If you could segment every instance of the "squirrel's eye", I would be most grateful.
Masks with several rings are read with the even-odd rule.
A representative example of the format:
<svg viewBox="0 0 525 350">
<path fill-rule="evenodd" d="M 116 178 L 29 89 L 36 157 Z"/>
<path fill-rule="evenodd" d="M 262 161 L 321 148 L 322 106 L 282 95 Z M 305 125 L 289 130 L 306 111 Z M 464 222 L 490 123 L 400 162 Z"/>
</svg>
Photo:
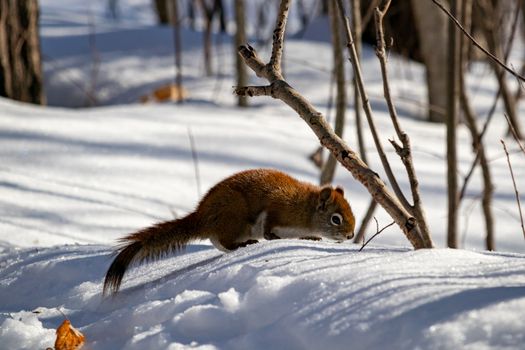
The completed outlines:
<svg viewBox="0 0 525 350">
<path fill-rule="evenodd" d="M 341 225 L 343 221 L 342 215 L 338 213 L 335 213 L 331 215 L 330 221 L 332 225 L 337 226 Z"/>
</svg>

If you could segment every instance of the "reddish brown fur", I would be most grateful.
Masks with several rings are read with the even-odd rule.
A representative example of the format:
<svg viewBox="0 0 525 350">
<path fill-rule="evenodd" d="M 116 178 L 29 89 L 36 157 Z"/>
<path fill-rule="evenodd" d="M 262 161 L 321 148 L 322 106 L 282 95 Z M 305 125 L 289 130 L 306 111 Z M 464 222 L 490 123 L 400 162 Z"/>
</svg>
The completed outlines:
<svg viewBox="0 0 525 350">
<path fill-rule="evenodd" d="M 122 239 L 124 245 L 108 270 L 104 284 L 104 293 L 118 291 L 125 272 L 134 263 L 157 259 L 165 255 L 182 248 L 192 240 L 210 239 L 217 247 L 226 250 L 233 250 L 256 242 L 263 237 L 267 239 L 277 239 L 281 233 L 286 234 L 286 238 L 294 237 L 299 238 L 318 239 L 322 236 L 338 240 L 352 238 L 355 224 L 354 216 L 341 188 L 321 187 L 299 181 L 282 172 L 268 169 L 256 169 L 237 173 L 215 185 L 203 198 L 195 211 L 180 219 L 161 223 L 134 233 Z M 331 223 L 334 213 L 340 214 L 343 222 L 338 226 Z"/>
</svg>

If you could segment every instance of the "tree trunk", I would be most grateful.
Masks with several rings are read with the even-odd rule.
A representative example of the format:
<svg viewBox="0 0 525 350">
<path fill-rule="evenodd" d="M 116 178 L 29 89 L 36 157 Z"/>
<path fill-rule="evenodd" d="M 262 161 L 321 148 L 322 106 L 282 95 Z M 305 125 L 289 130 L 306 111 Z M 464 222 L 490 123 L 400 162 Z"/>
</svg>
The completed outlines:
<svg viewBox="0 0 525 350">
<path fill-rule="evenodd" d="M 205 18 L 205 28 L 203 34 L 203 47 L 204 61 L 205 71 L 207 76 L 211 76 L 213 73 L 212 65 L 211 61 L 212 57 L 212 40 L 211 38 L 213 26 L 213 20 L 216 13 L 220 14 L 222 7 L 220 0 L 214 0 L 213 4 L 209 5 L 205 0 L 200 0 L 199 2 Z"/>
<path fill-rule="evenodd" d="M 168 0 L 156 0 L 154 1 L 155 5 L 155 8 L 158 20 L 160 24 L 168 24 L 170 21 L 170 17 L 168 7 Z"/>
<path fill-rule="evenodd" d="M 448 64 L 447 59 L 447 18 L 442 12 L 437 10 L 435 5 L 431 1 L 423 0 L 411 0 L 412 6 L 414 12 L 423 60 L 425 64 L 428 90 L 428 120 L 435 122 L 445 122 L 445 111 L 447 111 L 447 68 Z"/>
<path fill-rule="evenodd" d="M 346 99 L 346 87 L 345 70 L 341 32 L 341 27 L 338 14 L 337 14 L 334 1 L 329 1 L 329 12 L 331 28 L 333 53 L 334 64 L 333 67 L 333 73 L 335 76 L 337 90 L 336 95 L 336 112 L 334 132 L 341 137 L 343 133 L 347 100 Z M 320 182 L 322 184 L 328 184 L 332 182 L 335 172 L 337 161 L 334 156 L 330 154 L 322 170 Z"/>
<path fill-rule="evenodd" d="M 45 104 L 45 97 L 43 91 L 43 77 L 41 65 L 38 25 L 39 11 L 37 0 L 18 1 L 14 0 L 0 0 L 0 96 L 6 97 L 24 102 L 39 104 Z"/>
<path fill-rule="evenodd" d="M 187 10 L 189 22 L 191 29 L 195 31 L 196 29 L 196 12 L 197 12 L 195 8 L 198 4 L 198 2 L 192 1 L 188 1 L 187 6 Z"/>
<path fill-rule="evenodd" d="M 448 25 L 448 52 L 450 53 L 448 59 L 447 84 L 447 116 L 446 120 L 447 140 L 447 166 L 448 212 L 447 245 L 451 248 L 458 248 L 457 233 L 458 202 L 457 165 L 456 128 L 458 120 L 459 80 L 461 61 L 461 52 L 459 31 L 453 22 L 449 20 Z M 451 0 L 451 12 L 454 17 L 460 18 L 461 10 L 461 0 Z"/>
<path fill-rule="evenodd" d="M 325 16 L 329 14 L 329 2 L 334 1 L 332 0 L 321 0 L 320 3 L 320 9 L 321 15 Z"/>
<path fill-rule="evenodd" d="M 227 29 L 226 19 L 226 15 L 224 9 L 224 5 L 222 0 L 215 0 L 214 3 L 214 8 L 213 12 L 218 15 L 219 19 L 219 28 L 221 33 L 226 33 Z"/>
<path fill-rule="evenodd" d="M 362 108 L 357 82 L 354 76 L 353 82 L 354 94 L 354 106 L 358 147 L 361 159 L 367 164 L 367 159 L 364 140 L 362 122 Z M 352 32 L 355 42 L 357 54 L 361 59 L 361 53 L 362 39 L 361 33 L 362 29 L 361 24 L 361 17 L 360 0 L 350 0 L 352 21 Z"/>
<path fill-rule="evenodd" d="M 117 19 L 119 18 L 119 11 L 118 0 L 109 0 L 108 3 L 108 11 L 112 18 L 116 20 Z"/>
<path fill-rule="evenodd" d="M 175 71 L 174 84 L 178 88 L 180 92 L 179 97 L 176 101 L 181 104 L 184 100 L 182 93 L 182 43 L 180 29 L 180 24 L 181 20 L 179 12 L 178 0 L 171 0 L 170 7 L 171 23 L 173 27 L 173 38 L 175 65 Z"/>
<path fill-rule="evenodd" d="M 203 42 L 204 64 L 206 76 L 212 76 L 213 72 L 211 61 L 212 42 L 211 37 L 212 29 L 212 25 L 213 21 L 211 16 L 206 18 L 205 29 L 203 35 Z"/>
<path fill-rule="evenodd" d="M 244 0 L 235 0 L 235 19 L 236 25 L 234 54 L 236 59 L 237 86 L 246 86 L 248 82 L 246 66 L 237 51 L 237 48 L 246 43 L 245 26 L 245 15 Z M 238 106 L 243 107 L 248 106 L 247 96 L 238 96 Z"/>
</svg>

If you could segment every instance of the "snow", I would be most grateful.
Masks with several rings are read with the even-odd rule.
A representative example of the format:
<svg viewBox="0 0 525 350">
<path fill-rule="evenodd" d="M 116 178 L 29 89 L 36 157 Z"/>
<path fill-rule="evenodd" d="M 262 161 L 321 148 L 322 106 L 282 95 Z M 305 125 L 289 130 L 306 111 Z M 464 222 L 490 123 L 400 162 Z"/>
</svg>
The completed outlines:
<svg viewBox="0 0 525 350">
<path fill-rule="evenodd" d="M 191 212 L 203 192 L 225 177 L 247 168 L 268 167 L 280 169 L 302 180 L 317 182 L 318 171 L 307 158 L 319 143 L 303 121 L 281 102 L 264 97 L 250 100 L 253 108 L 237 109 L 232 92 L 232 47 L 228 35 L 214 35 L 221 43 L 215 65 L 221 77 L 203 77 L 199 32 L 184 31 L 183 75 L 191 99 L 183 105 L 163 104 L 138 104 L 139 98 L 173 79 L 171 29 L 155 26 L 150 0 L 121 0 L 119 21 L 108 20 L 106 1 L 69 1 L 41 0 L 41 33 L 47 96 L 52 107 L 37 107 L 0 98 L 0 349 L 42 349 L 53 346 L 56 329 L 66 316 L 86 336 L 88 349 L 385 349 L 517 349 L 525 347 L 525 243 L 521 233 L 513 189 L 500 141 L 507 129 L 499 106 L 485 143 L 496 186 L 494 204 L 497 252 L 484 252 L 483 221 L 478 195 L 481 189 L 480 175 L 475 173 L 460 212 L 461 250 L 445 249 L 446 221 L 446 175 L 443 125 L 425 123 L 420 116 L 425 95 L 422 67 L 390 55 L 392 86 L 403 126 L 411 137 L 426 212 L 437 249 L 413 251 L 405 237 L 393 225 L 363 250 L 349 242 L 283 240 L 263 242 L 226 254 L 201 241 L 168 258 L 132 269 L 125 277 L 121 292 L 115 297 L 101 297 L 102 284 L 117 239 L 147 225 Z M 327 107 L 330 83 L 331 50 L 320 20 L 299 38 L 286 41 L 285 70 L 287 80 L 327 115 L 334 115 Z M 363 67 L 378 125 L 402 188 L 408 189 L 403 168 L 385 141 L 394 134 L 383 99 L 378 65 L 371 48 L 365 48 Z M 468 78 L 477 112 L 484 116 L 489 108 L 496 88 L 484 65 L 476 64 Z M 342 169 L 338 170 L 335 182 L 343 186 L 359 222 L 370 200 L 365 190 Z M 460 125 L 458 132 L 460 170 L 464 175 L 472 159 L 469 133 Z M 518 188 L 525 192 L 525 160 L 508 138 Z M 345 137 L 351 147 L 356 147 L 352 106 L 349 106 Z M 190 143 L 190 132 L 195 141 L 202 186 L 197 186 Z M 384 178 L 372 144 L 367 140 L 371 166 Z M 382 227 L 392 221 L 381 209 L 375 214 Z M 100 60 L 93 80 L 93 56 Z M 260 46 L 261 56 L 268 57 L 268 47 Z M 95 101 L 97 108 L 69 108 L 86 106 Z M 95 51 L 88 43 L 95 37 Z"/>
<path fill-rule="evenodd" d="M 525 306 L 525 265 L 521 254 L 476 252 L 444 249 L 414 251 L 404 248 L 374 246 L 359 252 L 357 247 L 351 244 L 283 240 L 261 243 L 225 255 L 209 246 L 193 245 L 184 253 L 134 270 L 125 280 L 122 292 L 115 298 L 102 298 L 100 292 L 104 270 L 111 258 L 111 250 L 106 246 L 82 245 L 35 249 L 12 249 L 7 252 L 7 263 L 2 267 L 0 299 L 10 301 L 4 311 L 12 314 L 2 322 L 0 336 L 6 349 L 31 347 L 17 344 L 21 337 L 27 344 L 36 344 L 43 339 L 49 340 L 54 337 L 50 330 L 64 317 L 53 308 L 59 307 L 86 336 L 92 348 L 109 349 L 169 348 L 175 346 L 207 346 L 211 348 L 246 349 L 283 348 L 292 349 L 317 348 L 346 349 L 350 345 L 356 349 L 382 349 L 386 343 L 393 349 L 419 348 L 444 349 L 467 347 L 516 349 L 524 344 Z M 22 310 L 39 310 L 38 316 Z M 39 288 L 32 287 L 38 277 Z"/>
</svg>

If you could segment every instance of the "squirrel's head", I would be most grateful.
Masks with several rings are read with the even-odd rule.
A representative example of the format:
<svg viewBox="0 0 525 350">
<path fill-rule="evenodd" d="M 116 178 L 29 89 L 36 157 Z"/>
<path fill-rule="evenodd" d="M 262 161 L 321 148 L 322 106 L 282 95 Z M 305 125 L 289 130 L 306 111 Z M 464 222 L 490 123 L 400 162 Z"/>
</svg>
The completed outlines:
<svg viewBox="0 0 525 350">
<path fill-rule="evenodd" d="M 355 219 L 350 206 L 345 198 L 343 189 L 339 187 L 333 188 L 330 186 L 321 187 L 318 197 L 317 209 L 313 219 L 320 230 L 324 233 L 325 237 L 339 241 L 350 239 L 354 236 Z"/>
</svg>

